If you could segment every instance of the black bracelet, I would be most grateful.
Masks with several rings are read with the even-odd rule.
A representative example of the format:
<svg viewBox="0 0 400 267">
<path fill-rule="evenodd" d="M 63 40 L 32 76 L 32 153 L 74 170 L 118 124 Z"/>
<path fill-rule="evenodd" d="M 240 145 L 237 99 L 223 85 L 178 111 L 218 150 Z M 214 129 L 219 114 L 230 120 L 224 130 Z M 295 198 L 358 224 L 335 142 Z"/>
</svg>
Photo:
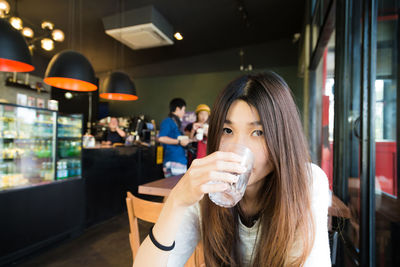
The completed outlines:
<svg viewBox="0 0 400 267">
<path fill-rule="evenodd" d="M 155 238 L 153 234 L 153 227 L 151 227 L 149 234 L 150 239 L 155 246 L 161 250 L 166 251 L 170 251 L 174 249 L 175 245 L 175 240 L 171 246 L 165 246 L 159 243 Z"/>
<path fill-rule="evenodd" d="M 178 145 L 181 145 L 181 141 L 182 140 L 178 139 Z"/>
</svg>

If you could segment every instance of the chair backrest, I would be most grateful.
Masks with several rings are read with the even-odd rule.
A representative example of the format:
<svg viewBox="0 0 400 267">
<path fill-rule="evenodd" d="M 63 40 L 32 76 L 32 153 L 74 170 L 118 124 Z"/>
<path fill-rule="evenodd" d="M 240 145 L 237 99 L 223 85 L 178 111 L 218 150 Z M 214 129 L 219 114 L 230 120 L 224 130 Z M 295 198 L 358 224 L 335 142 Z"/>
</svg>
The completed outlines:
<svg viewBox="0 0 400 267">
<path fill-rule="evenodd" d="M 149 222 L 154 223 L 156 222 L 160 214 L 163 207 L 164 203 L 153 202 L 141 199 L 136 197 L 129 192 L 127 192 L 127 196 L 126 201 L 130 227 L 130 231 L 129 238 L 132 251 L 133 255 L 133 258 L 135 258 L 138 249 L 140 245 L 140 240 L 138 224 L 138 218 L 145 221 Z"/>
<path fill-rule="evenodd" d="M 138 218 L 145 221 L 153 223 L 157 221 L 163 207 L 164 203 L 154 202 L 149 201 L 141 199 L 133 195 L 128 191 L 126 201 L 130 227 L 130 232 L 129 237 L 133 258 L 134 259 L 137 253 L 138 249 L 140 245 L 140 240 L 138 224 Z M 194 252 L 185 265 L 185 267 L 201 267 L 205 266 L 204 262 L 203 249 L 201 241 L 197 246 Z"/>
</svg>

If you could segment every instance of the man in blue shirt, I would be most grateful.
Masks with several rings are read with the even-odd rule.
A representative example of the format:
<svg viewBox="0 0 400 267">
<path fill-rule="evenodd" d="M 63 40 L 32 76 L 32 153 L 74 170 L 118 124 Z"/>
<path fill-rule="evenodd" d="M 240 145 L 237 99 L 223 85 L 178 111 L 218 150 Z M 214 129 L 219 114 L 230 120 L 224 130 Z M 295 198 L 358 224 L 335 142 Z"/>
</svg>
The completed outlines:
<svg viewBox="0 0 400 267">
<path fill-rule="evenodd" d="M 183 135 L 180 129 L 181 127 L 181 120 L 185 113 L 186 106 L 186 102 L 181 98 L 175 98 L 170 101 L 169 109 L 170 107 L 170 112 L 167 118 L 163 120 L 160 127 L 159 138 L 159 142 L 163 144 L 164 150 L 163 170 L 165 177 L 175 176 L 186 173 L 187 167 L 187 159 L 185 153 L 184 147 L 188 145 L 190 139 L 186 138 L 182 139 L 178 139 L 178 137 Z"/>
</svg>

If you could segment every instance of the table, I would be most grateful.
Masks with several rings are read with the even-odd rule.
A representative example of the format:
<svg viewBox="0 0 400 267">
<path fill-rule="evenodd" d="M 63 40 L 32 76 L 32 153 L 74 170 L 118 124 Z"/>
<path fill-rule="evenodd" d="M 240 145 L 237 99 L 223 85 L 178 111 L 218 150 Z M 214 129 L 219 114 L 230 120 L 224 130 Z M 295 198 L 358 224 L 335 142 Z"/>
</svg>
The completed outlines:
<svg viewBox="0 0 400 267">
<path fill-rule="evenodd" d="M 171 191 L 179 181 L 180 179 L 183 175 L 177 175 L 179 176 L 174 176 L 158 180 L 148 183 L 141 185 L 139 185 L 138 189 L 138 193 L 156 196 L 163 196 L 165 197 L 169 195 Z"/>
<path fill-rule="evenodd" d="M 141 185 L 139 185 L 138 190 L 139 194 L 144 194 L 156 196 L 160 196 L 167 197 L 183 175 L 175 176 L 165 178 L 148 183 Z M 332 198 L 332 204 L 328 210 L 328 215 L 345 218 L 351 218 L 350 210 L 337 196 L 333 195 Z"/>
</svg>

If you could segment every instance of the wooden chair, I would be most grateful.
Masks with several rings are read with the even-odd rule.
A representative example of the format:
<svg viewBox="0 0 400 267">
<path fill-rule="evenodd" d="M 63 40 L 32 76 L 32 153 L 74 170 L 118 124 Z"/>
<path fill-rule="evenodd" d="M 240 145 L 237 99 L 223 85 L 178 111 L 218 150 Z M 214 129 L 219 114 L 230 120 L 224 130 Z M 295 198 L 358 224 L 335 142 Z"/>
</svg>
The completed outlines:
<svg viewBox="0 0 400 267">
<path fill-rule="evenodd" d="M 133 258 L 134 259 L 137 253 L 138 249 L 140 245 L 140 240 L 138 224 L 138 219 L 153 223 L 157 221 L 163 207 L 164 203 L 154 202 L 141 199 L 136 197 L 129 192 L 127 192 L 127 196 L 126 201 L 130 227 L 129 237 Z M 198 267 L 205 266 L 204 261 L 202 244 L 200 242 L 196 248 L 196 249 L 185 265 L 185 267 Z"/>
</svg>

